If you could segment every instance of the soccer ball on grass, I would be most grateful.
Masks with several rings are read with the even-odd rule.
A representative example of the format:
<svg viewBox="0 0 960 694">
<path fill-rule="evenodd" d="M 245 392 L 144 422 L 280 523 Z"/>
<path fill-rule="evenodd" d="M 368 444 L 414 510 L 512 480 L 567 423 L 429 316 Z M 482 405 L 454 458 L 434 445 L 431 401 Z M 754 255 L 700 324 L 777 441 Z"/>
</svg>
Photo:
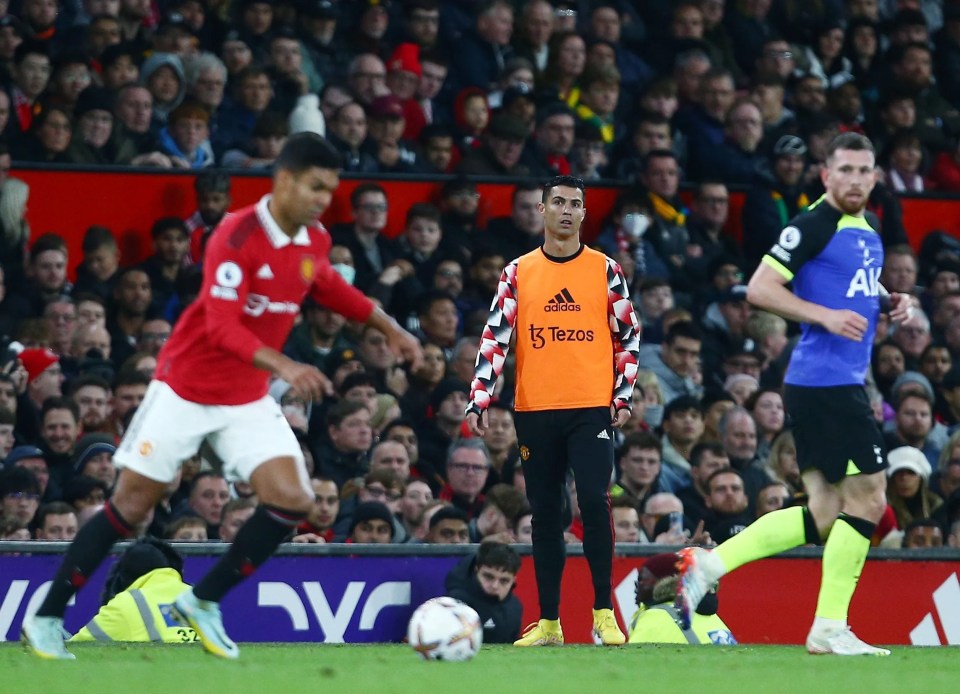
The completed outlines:
<svg viewBox="0 0 960 694">
<path fill-rule="evenodd" d="M 472 659 L 478 652 L 482 644 L 482 629 L 477 612 L 461 601 L 448 597 L 439 597 L 427 601 L 418 607 L 413 614 L 408 626 L 408 642 L 422 659 L 460 662 Z"/>
</svg>

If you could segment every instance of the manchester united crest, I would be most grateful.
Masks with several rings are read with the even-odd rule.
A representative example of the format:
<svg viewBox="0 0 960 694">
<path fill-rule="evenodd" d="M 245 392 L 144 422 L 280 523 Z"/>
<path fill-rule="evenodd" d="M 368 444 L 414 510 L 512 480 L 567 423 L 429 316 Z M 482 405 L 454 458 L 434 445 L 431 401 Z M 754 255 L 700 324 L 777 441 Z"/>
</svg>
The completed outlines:
<svg viewBox="0 0 960 694">
<path fill-rule="evenodd" d="M 521 445 L 519 449 L 520 457 L 522 461 L 528 461 L 530 454 L 530 450 L 526 445 Z"/>
<path fill-rule="evenodd" d="M 305 283 L 310 284 L 314 281 L 316 270 L 316 261 L 314 255 L 305 255 L 301 258 L 300 269 L 300 273 L 301 277 Z"/>
</svg>

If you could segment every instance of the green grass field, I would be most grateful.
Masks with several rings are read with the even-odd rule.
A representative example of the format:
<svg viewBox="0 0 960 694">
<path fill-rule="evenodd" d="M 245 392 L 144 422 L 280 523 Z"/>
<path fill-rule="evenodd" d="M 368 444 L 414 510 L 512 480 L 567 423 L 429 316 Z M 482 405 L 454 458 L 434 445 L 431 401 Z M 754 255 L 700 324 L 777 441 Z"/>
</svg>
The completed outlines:
<svg viewBox="0 0 960 694">
<path fill-rule="evenodd" d="M 228 663 L 205 655 L 198 646 L 125 646 L 73 645 L 76 662 L 46 662 L 30 656 L 16 644 L 0 645 L 0 691 L 19 694 L 154 693 L 255 692 L 259 694 L 314 692 L 356 692 L 438 694 L 449 692 L 498 694 L 527 691 L 531 694 L 649 692 L 738 692 L 812 692 L 821 694 L 955 691 L 959 669 L 957 648 L 896 648 L 888 658 L 811 657 L 801 647 L 725 647 L 651 646 L 610 649 L 582 646 L 525 650 L 500 646 L 487 647 L 469 664 L 421 662 L 407 646 L 314 645 L 242 645 L 242 659 Z"/>
</svg>

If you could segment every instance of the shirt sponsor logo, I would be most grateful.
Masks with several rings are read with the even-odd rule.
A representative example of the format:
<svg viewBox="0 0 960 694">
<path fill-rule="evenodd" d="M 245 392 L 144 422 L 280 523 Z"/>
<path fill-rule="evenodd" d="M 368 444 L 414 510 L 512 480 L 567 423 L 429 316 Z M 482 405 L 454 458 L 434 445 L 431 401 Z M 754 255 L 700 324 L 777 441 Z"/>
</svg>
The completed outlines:
<svg viewBox="0 0 960 694">
<path fill-rule="evenodd" d="M 245 314 L 255 317 L 259 317 L 265 313 L 288 314 L 298 314 L 300 307 L 295 302 L 279 301 L 272 301 L 266 296 L 258 294 L 249 294 L 243 310 Z"/>
<path fill-rule="evenodd" d="M 577 304 L 567 288 L 564 288 L 546 303 L 544 310 L 548 312 L 566 312 L 581 311 L 581 306 Z"/>
<path fill-rule="evenodd" d="M 257 271 L 256 276 L 258 278 L 267 280 L 274 279 L 275 276 L 270 267 L 269 264 L 265 264 Z"/>
<path fill-rule="evenodd" d="M 861 268 L 856 271 L 850 281 L 846 294 L 847 299 L 853 298 L 860 294 L 866 297 L 875 297 L 879 296 L 879 279 L 881 272 L 881 267 L 872 266 L 874 267 Z"/>
<path fill-rule="evenodd" d="M 561 328 L 556 326 L 548 326 L 540 327 L 530 324 L 528 328 L 531 342 L 534 349 L 539 349 L 543 348 L 548 340 L 551 342 L 592 342 L 594 339 L 594 331 L 590 330 Z"/>
</svg>

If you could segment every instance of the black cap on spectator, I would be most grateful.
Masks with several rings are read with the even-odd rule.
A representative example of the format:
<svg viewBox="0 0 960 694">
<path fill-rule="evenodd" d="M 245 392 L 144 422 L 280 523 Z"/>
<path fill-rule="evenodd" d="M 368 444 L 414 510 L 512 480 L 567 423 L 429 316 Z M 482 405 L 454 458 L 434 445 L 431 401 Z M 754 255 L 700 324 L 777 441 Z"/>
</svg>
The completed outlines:
<svg viewBox="0 0 960 694">
<path fill-rule="evenodd" d="M 115 367 L 112 361 L 104 358 L 102 352 L 97 349 L 89 349 L 78 364 L 78 371 L 79 375 L 95 375 L 100 377 L 109 382 L 112 382 L 115 376 Z"/>
<path fill-rule="evenodd" d="M 458 392 L 463 393 L 469 397 L 469 387 L 464 383 L 457 379 L 448 378 L 441 381 L 434 389 L 430 398 L 430 404 L 433 411 L 436 412 L 447 397 L 453 393 Z"/>
<path fill-rule="evenodd" d="M 25 459 L 36 458 L 46 458 L 44 453 L 39 447 L 28 445 L 13 447 L 3 462 L 6 467 L 10 468 L 20 461 Z"/>
<path fill-rule="evenodd" d="M 547 119 L 559 114 L 575 116 L 571 108 L 564 102 L 558 100 L 554 100 L 538 107 L 536 115 L 536 123 L 538 127 Z"/>
<path fill-rule="evenodd" d="M 941 385 L 943 390 L 951 390 L 960 387 L 960 367 L 953 368 L 953 369 L 943 376 Z"/>
<path fill-rule="evenodd" d="M 112 455 L 116 450 L 115 440 L 112 435 L 103 433 L 89 433 L 81 437 L 75 448 L 75 453 L 72 462 L 75 473 L 80 473 L 88 461 L 95 456 L 101 453 L 109 453 Z"/>
<path fill-rule="evenodd" d="M 743 302 L 747 301 L 747 286 L 742 284 L 738 284 L 727 289 L 718 299 L 719 304 Z"/>
<path fill-rule="evenodd" d="M 141 55 L 133 44 L 129 42 L 122 42 L 122 43 L 111 45 L 106 48 L 100 58 L 100 62 L 103 69 L 107 69 L 115 63 L 122 57 L 129 56 L 134 64 L 139 65 Z"/>
<path fill-rule="evenodd" d="M 904 8 L 896 12 L 892 18 L 889 25 L 889 30 L 894 30 L 905 27 L 916 26 L 928 27 L 926 17 L 920 9 Z M 950 3 L 942 3 L 946 6 Z"/>
<path fill-rule="evenodd" d="M 949 257 L 941 259 L 932 270 L 930 274 L 931 279 L 934 279 L 940 272 L 951 273 L 960 276 L 960 261 Z"/>
<path fill-rule="evenodd" d="M 188 23 L 185 16 L 179 12 L 170 12 L 162 18 L 158 27 L 158 32 L 163 32 L 171 30 L 176 30 L 181 31 L 190 36 L 196 36 L 196 32 Z"/>
<path fill-rule="evenodd" d="M 332 375 L 345 363 L 353 361 L 358 361 L 359 357 L 353 349 L 348 348 L 344 348 L 329 354 L 325 364 L 325 370 L 328 375 Z"/>
<path fill-rule="evenodd" d="M 305 0 L 300 3 L 299 10 L 300 14 L 307 18 L 320 19 L 337 19 L 339 16 L 339 9 L 336 3 L 331 0 Z"/>
<path fill-rule="evenodd" d="M 83 89 L 78 98 L 74 113 L 76 118 L 78 119 L 88 112 L 96 110 L 101 110 L 113 113 L 113 97 L 111 91 L 105 88 L 94 86 Z"/>
<path fill-rule="evenodd" d="M 4 17 L 0 18 L 0 28 L 12 27 L 15 34 L 20 38 L 24 37 L 23 23 L 16 17 L 7 13 Z"/>
<path fill-rule="evenodd" d="M 595 143 L 604 141 L 602 131 L 595 123 L 584 121 L 579 121 L 575 127 L 575 142 L 580 143 L 584 142 Z"/>
<path fill-rule="evenodd" d="M 506 108 L 517 100 L 522 98 L 534 102 L 535 97 L 531 88 L 525 83 L 519 83 L 510 87 L 504 91 L 502 99 L 502 107 Z"/>
<path fill-rule="evenodd" d="M 387 523 L 390 528 L 390 534 L 392 539 L 395 531 L 393 523 L 393 518 L 388 508 L 382 503 L 374 501 L 359 503 L 353 514 L 349 528 L 349 533 L 352 534 L 355 528 L 362 522 L 377 519 L 381 520 Z"/>
<path fill-rule="evenodd" d="M 491 136 L 505 140 L 521 142 L 527 139 L 529 131 L 526 125 L 518 118 L 510 114 L 504 113 L 500 113 L 494 116 L 487 131 Z"/>
<path fill-rule="evenodd" d="M 794 156 L 803 157 L 807 152 L 807 146 L 801 138 L 794 135 L 784 135 L 778 139 L 773 148 L 773 157 L 778 158 L 784 156 Z"/>
<path fill-rule="evenodd" d="M 463 177 L 458 177 L 444 183 L 441 189 L 441 197 L 448 197 L 464 191 L 474 193 L 476 192 L 476 185 L 471 181 Z"/>
</svg>

